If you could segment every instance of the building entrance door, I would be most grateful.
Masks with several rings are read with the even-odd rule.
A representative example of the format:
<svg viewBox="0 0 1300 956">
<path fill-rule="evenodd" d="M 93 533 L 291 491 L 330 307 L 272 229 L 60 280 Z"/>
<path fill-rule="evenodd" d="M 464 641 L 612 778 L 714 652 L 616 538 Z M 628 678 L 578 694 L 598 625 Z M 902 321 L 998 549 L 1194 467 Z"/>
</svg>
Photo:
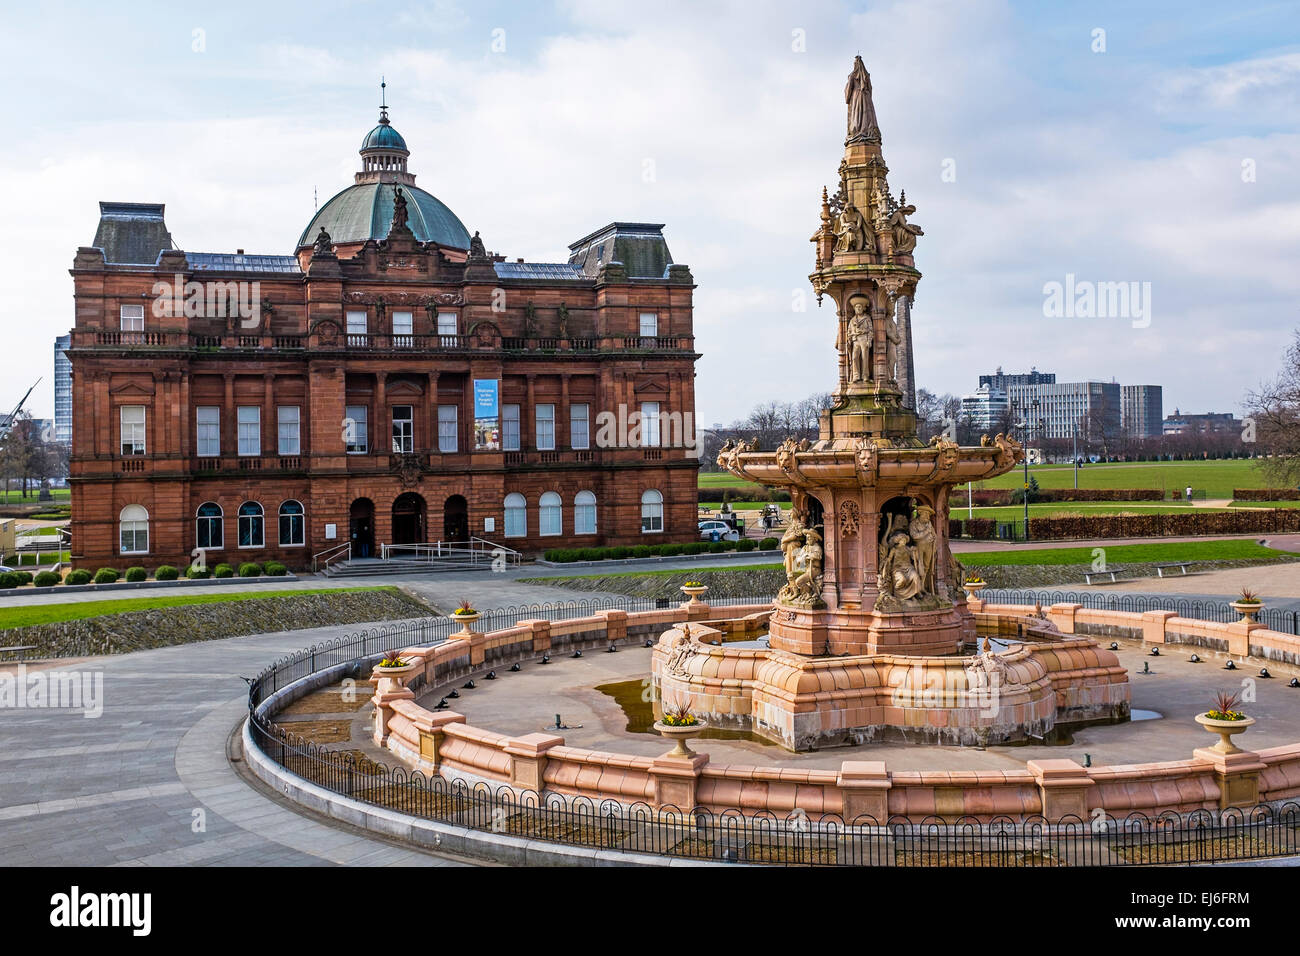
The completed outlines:
<svg viewBox="0 0 1300 956">
<path fill-rule="evenodd" d="M 349 536 L 352 547 L 352 557 L 363 558 L 372 556 L 374 548 L 374 504 L 369 498 L 358 498 L 352 503 L 350 509 Z"/>
<path fill-rule="evenodd" d="M 460 495 L 454 495 L 447 498 L 444 504 L 444 534 L 447 542 L 467 543 L 469 539 L 468 507 L 466 499 Z"/>
<path fill-rule="evenodd" d="M 424 543 L 426 539 L 426 504 L 421 496 L 411 491 L 399 496 L 393 503 L 392 516 L 392 544 L 407 544 Z"/>
</svg>

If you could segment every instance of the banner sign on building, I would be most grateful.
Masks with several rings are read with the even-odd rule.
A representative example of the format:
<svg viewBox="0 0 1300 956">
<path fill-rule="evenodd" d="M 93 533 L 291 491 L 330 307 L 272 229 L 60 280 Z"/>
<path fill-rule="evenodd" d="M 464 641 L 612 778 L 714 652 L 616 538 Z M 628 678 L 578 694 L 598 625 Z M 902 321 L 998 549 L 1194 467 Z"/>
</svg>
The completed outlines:
<svg viewBox="0 0 1300 956">
<path fill-rule="evenodd" d="M 499 451 L 501 447 L 499 412 L 499 381 L 474 379 L 473 383 L 474 401 L 475 451 Z"/>
</svg>

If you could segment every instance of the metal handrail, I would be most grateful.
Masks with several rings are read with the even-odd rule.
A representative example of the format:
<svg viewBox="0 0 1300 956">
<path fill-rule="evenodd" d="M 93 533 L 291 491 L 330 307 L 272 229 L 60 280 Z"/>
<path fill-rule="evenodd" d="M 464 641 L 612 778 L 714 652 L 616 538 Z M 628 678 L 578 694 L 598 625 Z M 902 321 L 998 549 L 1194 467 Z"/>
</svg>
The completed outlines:
<svg viewBox="0 0 1300 956">
<path fill-rule="evenodd" d="M 429 562 L 467 558 L 470 564 L 477 565 L 484 560 L 496 561 L 502 559 L 511 564 L 518 565 L 522 557 L 521 552 L 472 535 L 467 541 L 459 541 L 401 544 L 381 544 L 381 560 L 411 560 Z"/>
<path fill-rule="evenodd" d="M 324 567 L 328 568 L 330 564 L 339 558 L 342 554 L 346 553 L 348 561 L 351 557 L 351 542 L 349 541 L 318 553 L 312 556 L 312 569 L 313 573 L 317 573 L 318 559 L 327 554 L 332 555 L 324 561 Z"/>
</svg>

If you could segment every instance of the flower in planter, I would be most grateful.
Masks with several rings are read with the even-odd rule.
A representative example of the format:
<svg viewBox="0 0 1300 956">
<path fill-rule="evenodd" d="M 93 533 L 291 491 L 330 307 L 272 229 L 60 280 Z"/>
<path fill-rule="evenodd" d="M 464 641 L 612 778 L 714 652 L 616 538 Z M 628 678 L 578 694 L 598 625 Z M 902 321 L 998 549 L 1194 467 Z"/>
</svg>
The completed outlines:
<svg viewBox="0 0 1300 956">
<path fill-rule="evenodd" d="M 696 726 L 701 722 L 689 709 L 685 704 L 666 706 L 663 714 L 662 723 L 667 726 L 676 727 L 683 727 Z"/>
<path fill-rule="evenodd" d="M 473 615 L 479 613 L 468 600 L 462 600 L 458 608 L 453 612 L 455 616 Z"/>
<path fill-rule="evenodd" d="M 985 583 L 982 578 L 976 577 L 969 577 L 965 580 L 965 584 L 970 585 L 981 585 Z"/>
<path fill-rule="evenodd" d="M 702 582 L 696 581 L 687 581 L 683 586 L 689 588 L 702 587 L 706 586 Z"/>
<path fill-rule="evenodd" d="M 1258 604 L 1262 603 L 1258 593 L 1249 588 L 1242 588 L 1238 599 L 1238 603 L 1245 604 Z"/>
<path fill-rule="evenodd" d="M 399 651 L 393 650 L 385 651 L 385 653 L 379 664 L 380 667 L 396 668 L 405 666 L 410 662 L 400 657 Z"/>
<path fill-rule="evenodd" d="M 1240 721 L 1248 718 L 1244 712 L 1234 709 L 1240 701 L 1240 693 L 1220 692 L 1216 694 L 1214 706 L 1207 712 L 1206 716 L 1213 720 L 1234 721 Z"/>
</svg>

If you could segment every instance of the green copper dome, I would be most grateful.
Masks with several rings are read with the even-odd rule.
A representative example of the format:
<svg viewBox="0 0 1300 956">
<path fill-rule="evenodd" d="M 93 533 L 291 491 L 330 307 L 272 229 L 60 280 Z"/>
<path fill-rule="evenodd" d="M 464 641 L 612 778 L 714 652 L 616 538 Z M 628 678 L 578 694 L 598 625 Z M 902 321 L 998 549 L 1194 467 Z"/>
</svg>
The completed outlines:
<svg viewBox="0 0 1300 956">
<path fill-rule="evenodd" d="M 298 247 L 312 244 L 323 226 L 334 244 L 364 241 L 368 239 L 382 240 L 388 236 L 393 216 L 395 189 L 401 188 L 407 201 L 408 226 L 418 240 L 465 250 L 469 249 L 470 237 L 465 226 L 449 208 L 431 194 L 413 185 L 372 182 L 352 185 L 339 192 L 320 208 L 300 236 Z"/>
<path fill-rule="evenodd" d="M 361 146 L 362 151 L 378 149 L 407 151 L 407 146 L 402 136 L 391 125 L 385 116 L 365 137 Z"/>
</svg>

